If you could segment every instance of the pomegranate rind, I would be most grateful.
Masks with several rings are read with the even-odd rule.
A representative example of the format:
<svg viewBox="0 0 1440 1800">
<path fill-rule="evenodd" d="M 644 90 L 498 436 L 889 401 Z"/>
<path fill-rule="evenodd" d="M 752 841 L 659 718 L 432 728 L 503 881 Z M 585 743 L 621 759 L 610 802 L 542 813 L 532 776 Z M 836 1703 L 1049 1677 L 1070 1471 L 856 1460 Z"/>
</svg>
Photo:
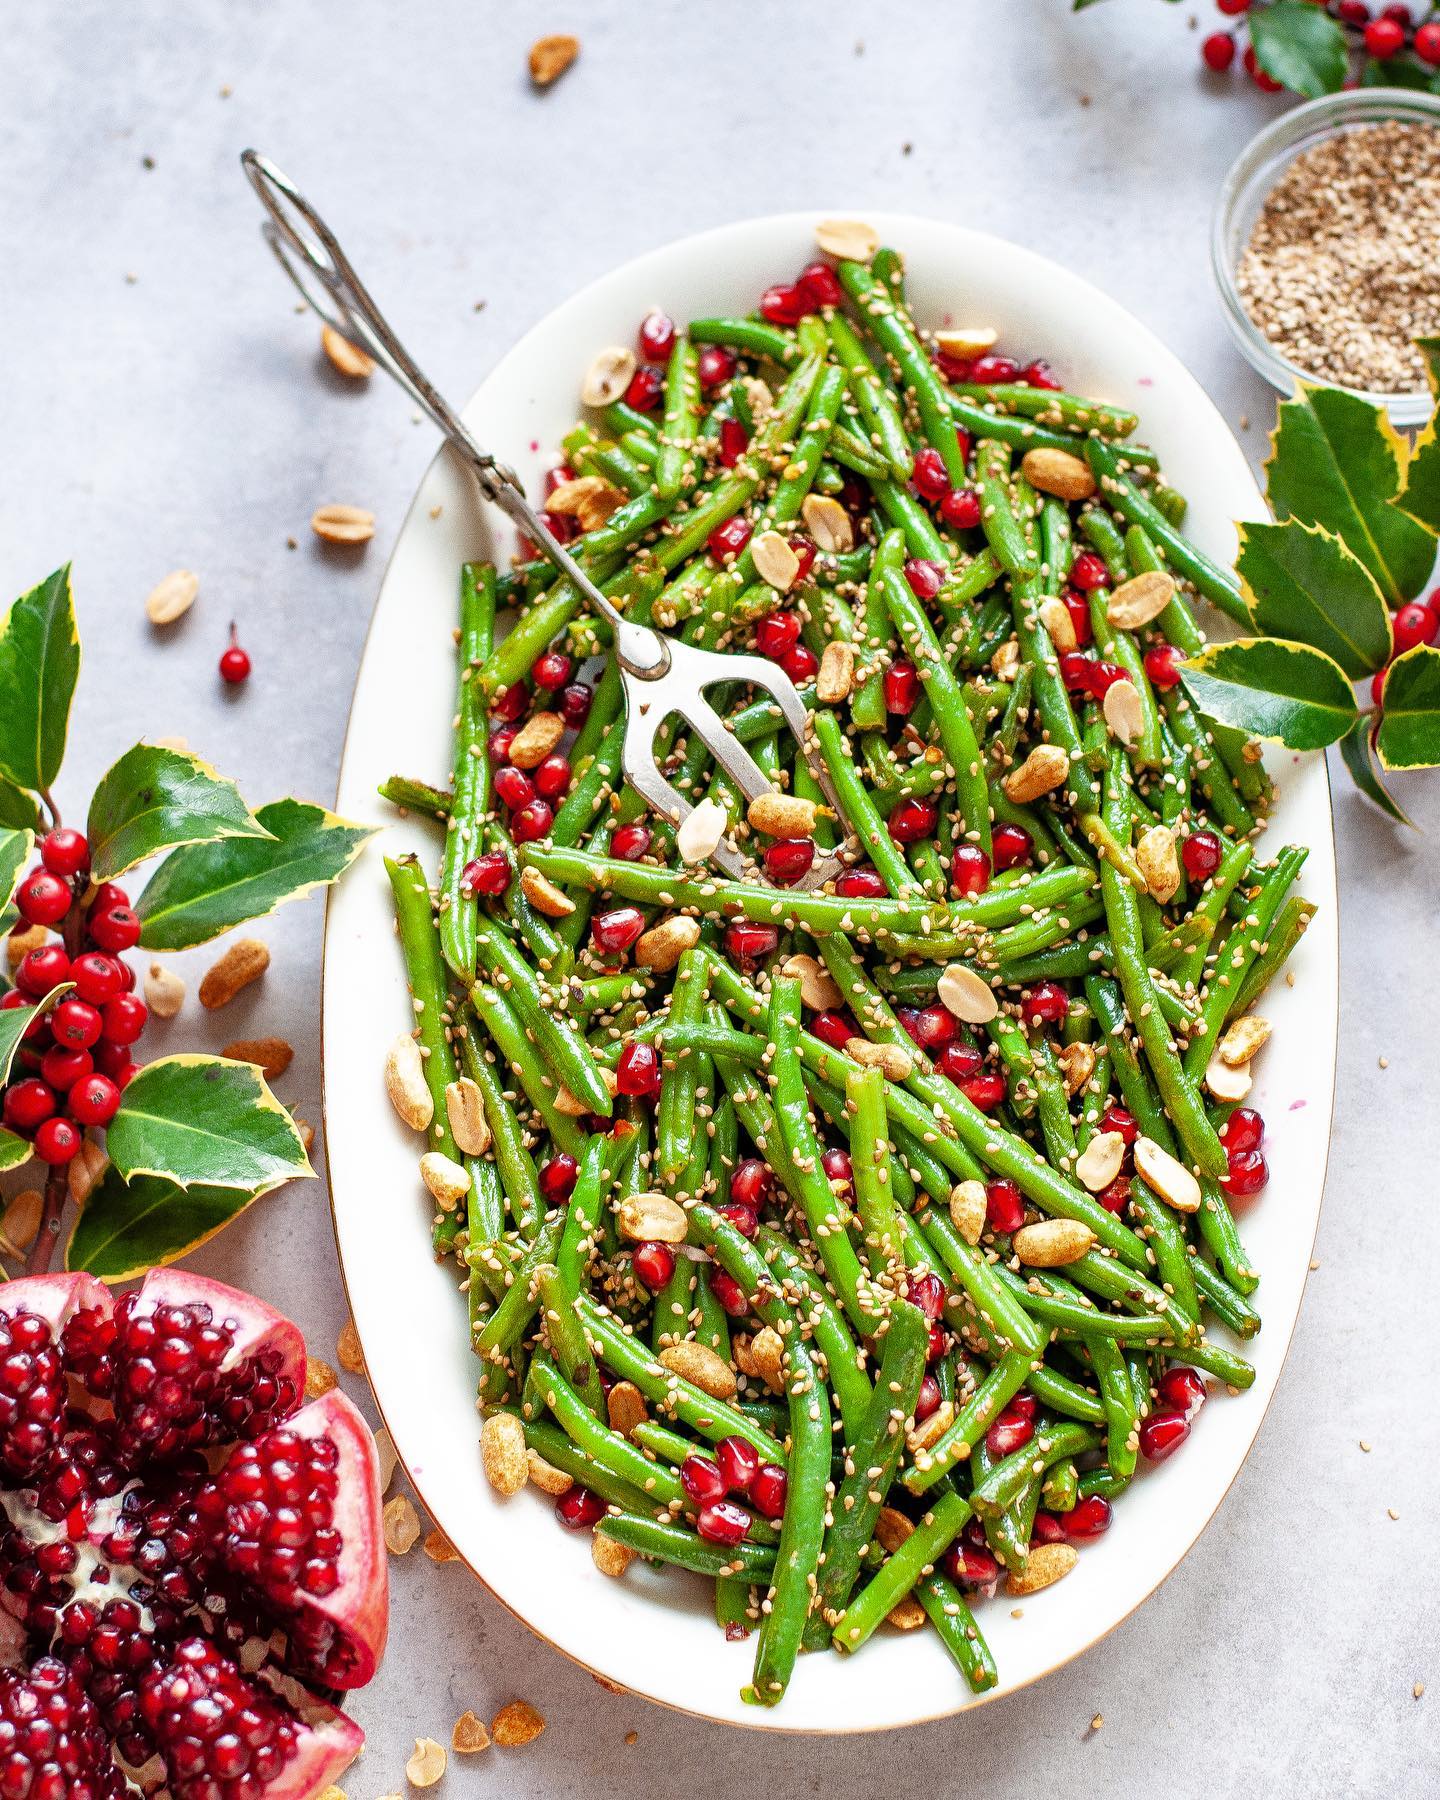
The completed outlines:
<svg viewBox="0 0 1440 1800">
<path fill-rule="evenodd" d="M 242 1328 L 236 1338 L 236 1358 L 248 1359 L 269 1350 L 280 1353 L 282 1374 L 294 1382 L 297 1393 L 303 1391 L 306 1367 L 304 1337 L 293 1323 L 267 1304 L 226 1284 L 187 1271 L 167 1268 L 150 1271 L 136 1296 L 142 1313 L 168 1304 L 179 1307 L 206 1305 L 216 1321 L 235 1319 Z"/>
<path fill-rule="evenodd" d="M 49 1322 L 57 1341 L 65 1324 L 79 1312 L 96 1309 L 108 1316 L 114 1312 L 114 1301 L 108 1289 L 91 1275 L 78 1273 L 23 1277 L 6 1283 L 0 1289 L 0 1316 L 12 1317 L 21 1312 L 33 1313 Z"/>
<path fill-rule="evenodd" d="M 335 1781 L 356 1759 L 364 1745 L 364 1732 L 346 1716 L 330 1708 L 316 1709 L 324 1714 L 313 1723 L 308 1715 L 294 1756 L 278 1779 L 270 1783 L 266 1800 L 313 1800 Z"/>
</svg>

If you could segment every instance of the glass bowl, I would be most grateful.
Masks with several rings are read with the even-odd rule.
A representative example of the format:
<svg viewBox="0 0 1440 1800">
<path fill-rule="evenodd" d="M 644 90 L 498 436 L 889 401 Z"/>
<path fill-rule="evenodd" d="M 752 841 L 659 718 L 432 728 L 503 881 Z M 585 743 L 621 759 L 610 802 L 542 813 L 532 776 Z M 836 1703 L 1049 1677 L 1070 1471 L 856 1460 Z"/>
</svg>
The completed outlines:
<svg viewBox="0 0 1440 1800">
<path fill-rule="evenodd" d="M 1245 310 L 1236 283 L 1236 270 L 1266 196 L 1296 155 L 1329 138 L 1361 126 L 1392 121 L 1440 126 L 1440 97 L 1395 87 L 1350 90 L 1307 102 L 1281 116 L 1253 138 L 1229 169 L 1216 200 L 1211 236 L 1212 266 L 1228 325 L 1241 353 L 1276 389 L 1289 396 L 1298 380 L 1317 381 L 1322 379 L 1286 360 Z M 1365 393 L 1364 398 L 1385 406 L 1396 425 L 1418 425 L 1429 417 L 1433 403 L 1427 389 L 1399 394 Z"/>
</svg>

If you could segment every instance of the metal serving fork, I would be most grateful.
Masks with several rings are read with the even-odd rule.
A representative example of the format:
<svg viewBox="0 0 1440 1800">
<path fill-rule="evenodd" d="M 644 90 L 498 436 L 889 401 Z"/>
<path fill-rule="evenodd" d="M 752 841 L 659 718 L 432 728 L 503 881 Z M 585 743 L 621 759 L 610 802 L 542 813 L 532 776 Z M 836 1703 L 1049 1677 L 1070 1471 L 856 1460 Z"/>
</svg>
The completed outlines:
<svg viewBox="0 0 1440 1800">
<path fill-rule="evenodd" d="M 775 790 L 769 778 L 705 697 L 707 687 L 745 682 L 773 697 L 827 803 L 841 816 L 830 778 L 812 740 L 806 709 L 792 681 L 773 661 L 753 655 L 714 652 L 689 645 L 626 618 L 590 579 L 529 504 L 515 472 L 479 447 L 465 425 L 416 364 L 370 297 L 333 232 L 287 176 L 266 157 L 248 148 L 241 159 L 246 175 L 270 217 L 262 234 L 305 301 L 325 322 L 368 353 L 426 411 L 471 472 L 485 497 L 498 506 L 610 625 L 627 708 L 621 764 L 625 777 L 651 807 L 678 826 L 694 809 L 656 764 L 655 734 L 668 716 L 680 715 L 749 802 Z M 763 881 L 762 866 L 744 857 L 734 843 L 722 837 L 710 858 L 730 875 Z M 810 890 L 833 878 L 846 865 L 837 854 L 820 851 L 796 888 Z"/>
</svg>

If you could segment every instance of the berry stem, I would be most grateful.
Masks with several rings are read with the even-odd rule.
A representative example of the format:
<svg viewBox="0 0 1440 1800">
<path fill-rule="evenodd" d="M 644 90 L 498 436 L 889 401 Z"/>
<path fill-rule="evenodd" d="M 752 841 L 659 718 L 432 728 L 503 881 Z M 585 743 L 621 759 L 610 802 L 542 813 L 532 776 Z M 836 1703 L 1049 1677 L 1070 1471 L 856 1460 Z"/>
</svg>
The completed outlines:
<svg viewBox="0 0 1440 1800">
<path fill-rule="evenodd" d="M 59 1236 L 60 1221 L 67 1195 L 66 1165 L 56 1165 L 49 1171 L 44 1191 L 44 1203 L 41 1223 L 27 1260 L 26 1273 L 30 1276 L 50 1273 Z"/>
</svg>

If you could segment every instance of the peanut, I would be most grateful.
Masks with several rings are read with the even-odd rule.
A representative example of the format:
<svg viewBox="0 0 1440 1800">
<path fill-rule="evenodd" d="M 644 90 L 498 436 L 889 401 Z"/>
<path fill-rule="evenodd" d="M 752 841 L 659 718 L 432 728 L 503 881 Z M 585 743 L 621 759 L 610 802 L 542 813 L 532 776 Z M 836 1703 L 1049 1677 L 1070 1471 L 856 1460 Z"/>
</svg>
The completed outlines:
<svg viewBox="0 0 1440 1800">
<path fill-rule="evenodd" d="M 419 1167 L 424 1184 L 442 1210 L 453 1211 L 458 1204 L 470 1191 L 470 1176 L 463 1166 L 441 1152 L 433 1151 L 422 1155 Z"/>
<path fill-rule="evenodd" d="M 317 509 L 312 515 L 310 523 L 313 533 L 323 541 L 334 545 L 350 547 L 364 544 L 374 536 L 375 520 L 373 513 L 363 508 L 345 504 L 330 504 Z"/>
<path fill-rule="evenodd" d="M 261 977 L 269 966 L 270 956 L 267 946 L 258 939 L 244 938 L 230 945 L 205 974 L 199 989 L 199 1000 L 206 1009 L 214 1010 L 229 1004 L 246 987 Z"/>
<path fill-rule="evenodd" d="M 1062 786 L 1069 775 L 1069 757 L 1059 745 L 1041 744 L 1032 749 L 1025 761 L 1002 778 L 1002 786 L 1007 798 L 1018 804 L 1026 804 Z"/>
<path fill-rule="evenodd" d="M 1092 1193 L 1099 1193 L 1111 1184 L 1120 1173 L 1125 1153 L 1125 1141 L 1119 1132 L 1106 1130 L 1096 1134 L 1077 1159 L 1074 1172 L 1078 1180 Z"/>
<path fill-rule="evenodd" d="M 804 797 L 772 792 L 757 796 L 747 807 L 747 821 L 754 830 L 773 838 L 812 837 L 816 826 L 817 810 L 815 803 Z"/>
<path fill-rule="evenodd" d="M 879 1067 L 889 1081 L 902 1082 L 908 1079 L 913 1072 L 914 1062 L 909 1052 L 895 1044 L 878 1044 L 857 1036 L 849 1039 L 845 1046 L 846 1054 L 864 1067 Z"/>
<path fill-rule="evenodd" d="M 504 1706 L 492 1721 L 491 1730 L 494 1743 L 503 1748 L 522 1747 L 533 1741 L 544 1731 L 546 1722 L 541 1714 L 525 1700 L 515 1700 Z"/>
<path fill-rule="evenodd" d="M 485 1724 L 472 1712 L 468 1710 L 462 1714 L 453 1727 L 451 1749 L 460 1754 L 475 1754 L 490 1747 L 491 1739 Z"/>
<path fill-rule="evenodd" d="M 529 1475 L 524 1430 L 520 1420 L 512 1413 L 496 1412 L 487 1417 L 482 1427 L 480 1440 L 482 1463 L 487 1480 L 496 1491 L 507 1496 L 517 1493 L 525 1486 Z"/>
<path fill-rule="evenodd" d="M 523 770 L 534 768 L 555 750 L 563 737 L 565 729 L 564 721 L 557 712 L 540 711 L 533 714 L 521 728 L 510 747 L 510 761 Z"/>
<path fill-rule="evenodd" d="M 582 382 L 580 391 L 582 402 L 587 406 L 604 407 L 621 398 L 635 373 L 637 362 L 634 352 L 627 347 L 612 346 L 601 350 L 590 365 Z"/>
<path fill-rule="evenodd" d="M 537 911 L 549 918 L 564 918 L 575 911 L 575 904 L 564 891 L 538 870 L 528 865 L 521 870 L 520 887 L 523 895 Z"/>
<path fill-rule="evenodd" d="M 382 1510 L 382 1534 L 389 1552 L 398 1556 L 407 1554 L 418 1540 L 421 1532 L 420 1522 L 414 1505 L 405 1494 L 393 1496 Z"/>
<path fill-rule="evenodd" d="M 815 1010 L 839 1009 L 843 1004 L 843 997 L 840 989 L 823 965 L 814 957 L 804 953 L 798 953 L 789 957 L 783 965 L 782 974 L 799 980 L 802 1000 L 805 1007 Z"/>
<path fill-rule="evenodd" d="M 756 572 L 762 580 L 782 593 L 788 592 L 799 575 L 800 567 L 798 556 L 786 538 L 775 530 L 762 532 L 752 539 L 749 547 Z"/>
<path fill-rule="evenodd" d="M 539 39 L 530 47 L 528 60 L 531 79 L 536 88 L 547 89 L 571 66 L 578 56 L 581 47 L 579 38 L 568 34 L 553 34 Z"/>
<path fill-rule="evenodd" d="M 1148 1137 L 1140 1136 L 1133 1147 L 1134 1166 L 1150 1188 L 1175 1209 L 1184 1212 L 1197 1212 L 1202 1200 L 1201 1190 L 1195 1176 L 1175 1158 Z"/>
<path fill-rule="evenodd" d="M 625 1199 L 618 1208 L 617 1223 L 620 1235 L 632 1242 L 656 1241 L 671 1244 L 684 1243 L 688 1232 L 688 1218 L 683 1208 L 667 1195 L 656 1192 L 644 1192 Z"/>
<path fill-rule="evenodd" d="M 333 327 L 327 324 L 322 327 L 321 339 L 324 355 L 337 372 L 352 380 L 365 380 L 372 374 L 376 365 L 372 358 Z"/>
<path fill-rule="evenodd" d="M 162 1019 L 172 1018 L 178 1013 L 183 1003 L 187 985 L 179 975 L 157 962 L 152 962 L 144 978 L 143 991 L 146 1004 L 153 1015 Z"/>
<path fill-rule="evenodd" d="M 874 228 L 860 221 L 835 219 L 822 220 L 816 227 L 815 237 L 818 247 L 827 254 L 842 260 L 870 262 L 879 248 L 879 238 Z"/>
<path fill-rule="evenodd" d="M 385 1064 L 385 1079 L 387 1094 L 395 1111 L 404 1124 L 418 1131 L 427 1130 L 433 1120 L 434 1108 L 433 1098 L 425 1078 L 423 1062 L 418 1044 L 410 1035 L 400 1035 L 392 1042 Z"/>
<path fill-rule="evenodd" d="M 802 516 L 811 536 L 822 553 L 842 554 L 854 548 L 854 535 L 852 522 L 848 513 L 838 501 L 830 497 L 812 493 L 805 497 L 801 507 Z"/>
<path fill-rule="evenodd" d="M 1007 1595 L 1024 1596 L 1038 1592 L 1069 1574 L 1078 1563 L 1078 1553 L 1072 1544 L 1065 1543 L 1046 1543 L 1031 1547 L 1024 1570 L 1010 1573 L 1006 1582 Z"/>
<path fill-rule="evenodd" d="M 460 1077 L 446 1086 L 445 1093 L 446 1117 L 456 1146 L 465 1156 L 484 1156 L 490 1147 L 492 1136 L 484 1108 L 482 1091 L 470 1077 Z"/>
<path fill-rule="evenodd" d="M 853 645 L 843 640 L 834 640 L 826 644 L 816 681 L 816 697 L 821 704 L 836 705 L 848 698 L 854 684 L 855 654 Z"/>
<path fill-rule="evenodd" d="M 1047 1268 L 1064 1266 L 1087 1254 L 1096 1242 L 1095 1233 L 1082 1222 L 1066 1218 L 1050 1218 L 1022 1227 L 1013 1235 L 1012 1245 L 1022 1264 L 1029 1267 Z"/>
<path fill-rule="evenodd" d="M 415 1749 L 406 1765 L 406 1780 L 415 1788 L 428 1788 L 439 1782 L 445 1773 L 447 1764 L 446 1750 L 435 1740 L 423 1737 L 415 1739 Z"/>
<path fill-rule="evenodd" d="M 1133 631 L 1151 622 L 1170 604 L 1177 591 L 1177 585 L 1173 577 L 1162 571 L 1148 571 L 1130 579 L 1113 590 L 1107 604 L 1107 618 L 1113 628 Z"/>
<path fill-rule="evenodd" d="M 737 1385 L 734 1373 L 728 1362 L 707 1346 L 693 1340 L 686 1340 L 660 1350 L 657 1359 L 663 1367 L 687 1380 L 713 1398 L 729 1400 L 734 1397 Z"/>
<path fill-rule="evenodd" d="M 182 569 L 173 572 L 162 579 L 150 592 L 145 603 L 146 616 L 153 625 L 162 626 L 173 623 L 186 613 L 193 604 L 198 594 L 199 578 L 193 571 Z"/>
<path fill-rule="evenodd" d="M 984 1184 L 977 1180 L 961 1180 L 952 1190 L 949 1201 L 950 1218 L 955 1229 L 968 1244 L 977 1245 L 983 1233 L 987 1217 L 987 1202 Z"/>
<path fill-rule="evenodd" d="M 293 1060 L 294 1049 L 286 1040 L 274 1036 L 249 1040 L 234 1040 L 222 1049 L 221 1055 L 230 1060 L 257 1065 L 267 1080 L 274 1080 L 284 1074 Z"/>
<path fill-rule="evenodd" d="M 657 972 L 666 972 L 675 967 L 684 952 L 699 941 L 700 925 L 696 919 L 683 915 L 674 915 L 661 921 L 643 933 L 635 945 L 635 960 L 638 966 Z"/>
<path fill-rule="evenodd" d="M 937 983 L 937 997 L 952 1014 L 966 1023 L 983 1024 L 995 1018 L 999 1009 L 996 995 L 981 976 L 964 964 L 952 963 L 945 968 Z"/>
<path fill-rule="evenodd" d="M 1022 472 L 1031 485 L 1038 490 L 1069 502 L 1087 499 L 1097 491 L 1095 477 L 1086 461 L 1060 448 L 1038 447 L 1026 451 L 1021 463 Z"/>
</svg>

